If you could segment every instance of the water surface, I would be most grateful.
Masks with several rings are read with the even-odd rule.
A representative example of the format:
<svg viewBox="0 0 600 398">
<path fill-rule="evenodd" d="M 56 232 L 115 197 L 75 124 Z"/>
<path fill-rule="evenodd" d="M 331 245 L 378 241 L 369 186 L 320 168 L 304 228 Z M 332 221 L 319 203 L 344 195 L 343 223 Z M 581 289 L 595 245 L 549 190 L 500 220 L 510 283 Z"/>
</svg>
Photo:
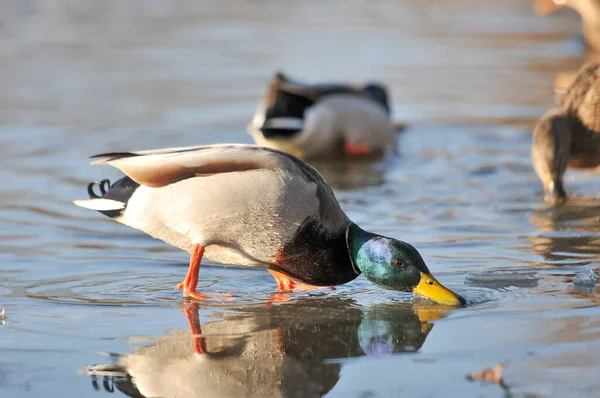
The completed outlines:
<svg viewBox="0 0 600 398">
<path fill-rule="evenodd" d="M 566 183 L 573 201 L 556 210 L 542 204 L 542 187 L 531 169 L 529 157 L 530 131 L 537 117 L 553 104 L 552 81 L 557 72 L 577 67 L 582 57 L 577 16 L 567 12 L 544 18 L 533 16 L 527 1 L 330 1 L 304 2 L 124 1 L 4 1 L 0 6 L 0 158 L 0 305 L 8 314 L 0 327 L 0 396 L 64 397 L 103 396 L 194 397 L 204 396 L 343 397 L 523 396 L 597 396 L 600 340 L 599 290 L 570 283 L 580 271 L 597 268 L 600 249 L 600 183 L 593 174 L 568 173 Z M 362 228 L 408 240 L 420 250 L 431 270 L 443 283 L 468 298 L 469 307 L 453 311 L 403 294 L 379 290 L 362 277 L 333 291 L 289 294 L 275 292 L 272 278 L 264 271 L 204 266 L 198 290 L 208 292 L 235 292 L 235 299 L 197 305 L 183 301 L 174 287 L 186 274 L 187 254 L 70 203 L 85 196 L 87 181 L 120 175 L 115 169 L 88 166 L 86 157 L 99 152 L 223 142 L 251 142 L 244 130 L 271 73 L 278 68 L 300 79 L 381 80 L 391 86 L 394 118 L 411 124 L 398 138 L 400 154 L 375 163 L 316 164 L 333 186 L 344 209 Z M 506 361 L 505 387 L 468 382 L 464 375 Z"/>
</svg>

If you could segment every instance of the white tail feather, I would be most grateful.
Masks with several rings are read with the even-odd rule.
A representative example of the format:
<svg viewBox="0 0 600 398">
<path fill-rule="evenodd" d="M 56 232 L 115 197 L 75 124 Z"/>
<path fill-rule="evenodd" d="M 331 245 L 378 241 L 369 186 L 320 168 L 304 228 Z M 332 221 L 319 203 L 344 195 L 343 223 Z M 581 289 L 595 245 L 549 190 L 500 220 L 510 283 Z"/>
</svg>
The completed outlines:
<svg viewBox="0 0 600 398">
<path fill-rule="evenodd" d="M 74 200 L 73 203 L 78 206 L 89 209 L 94 210 L 101 211 L 120 210 L 125 208 L 125 203 L 109 199 L 97 198 L 99 199 L 81 200 Z"/>
</svg>

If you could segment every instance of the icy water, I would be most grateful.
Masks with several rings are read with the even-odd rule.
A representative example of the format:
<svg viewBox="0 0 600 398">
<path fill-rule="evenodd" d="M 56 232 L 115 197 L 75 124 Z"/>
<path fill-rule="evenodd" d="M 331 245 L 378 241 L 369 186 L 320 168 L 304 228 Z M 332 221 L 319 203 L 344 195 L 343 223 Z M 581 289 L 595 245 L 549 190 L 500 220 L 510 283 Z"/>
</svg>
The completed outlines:
<svg viewBox="0 0 600 398">
<path fill-rule="evenodd" d="M 572 196 L 570 204 L 553 210 L 542 203 L 542 189 L 529 163 L 530 131 L 537 117 L 553 104 L 552 82 L 557 72 L 576 67 L 582 58 L 577 15 L 568 11 L 546 18 L 532 15 L 528 1 L 262 1 L 162 1 L 23 0 L 0 2 L 0 305 L 7 312 L 0 326 L 0 397 L 317 397 L 484 397 L 521 396 L 550 397 L 600 396 L 600 292 L 593 286 L 571 282 L 575 275 L 600 266 L 600 180 L 591 174 L 568 173 L 566 185 Z M 333 291 L 287 294 L 277 293 L 268 272 L 227 267 L 203 266 L 199 291 L 235 293 L 233 300 L 195 305 L 183 301 L 174 287 L 185 275 L 188 255 L 70 202 L 85 197 L 87 181 L 120 176 L 115 169 L 89 166 L 87 157 L 99 152 L 223 142 L 251 142 L 245 130 L 270 74 L 278 68 L 299 79 L 382 80 L 392 89 L 394 118 L 411 124 L 398 138 L 401 153 L 373 164 L 318 164 L 349 216 L 363 228 L 413 242 L 439 280 L 468 299 L 469 307 L 453 310 L 376 288 L 362 277 Z M 465 375 L 506 361 L 503 386 L 467 381 Z"/>
</svg>

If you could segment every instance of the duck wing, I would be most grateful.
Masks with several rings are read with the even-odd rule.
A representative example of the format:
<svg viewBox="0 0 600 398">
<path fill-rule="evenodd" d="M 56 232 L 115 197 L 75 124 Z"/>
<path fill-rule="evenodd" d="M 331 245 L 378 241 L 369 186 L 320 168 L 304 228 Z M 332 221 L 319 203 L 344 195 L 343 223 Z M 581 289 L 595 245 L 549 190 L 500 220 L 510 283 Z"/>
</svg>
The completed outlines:
<svg viewBox="0 0 600 398">
<path fill-rule="evenodd" d="M 331 217 L 342 219 L 346 218 L 337 201 L 331 188 L 319 173 L 306 163 L 286 153 L 253 145 L 235 144 L 225 144 L 130 152 L 121 152 L 107 153 L 93 156 L 93 164 L 106 164 L 116 167 L 138 184 L 156 188 L 166 186 L 193 177 L 203 177 L 218 174 L 241 172 L 253 170 L 280 170 L 303 179 L 305 183 L 316 185 L 316 192 L 319 205 L 319 214 L 324 222 Z"/>
<path fill-rule="evenodd" d="M 582 124 L 590 130 L 596 132 L 600 132 L 600 62 L 591 62 L 584 65 L 579 71 L 573 83 L 564 95 L 562 99 L 562 107 L 573 114 L 577 115 Z"/>
<path fill-rule="evenodd" d="M 322 97 L 327 95 L 344 93 L 363 94 L 363 89 L 352 85 L 340 83 L 304 83 L 291 79 L 280 71 L 274 75 L 269 83 L 265 99 L 265 104 L 267 108 L 273 106 L 277 96 L 277 91 L 282 91 L 306 98 L 307 100 L 316 101 Z"/>
<path fill-rule="evenodd" d="M 596 62 L 588 62 L 579 69 L 573 82 L 561 98 L 561 106 L 566 109 L 571 110 L 576 110 L 582 103 L 586 93 L 598 78 L 600 74 L 600 63 Z"/>
<path fill-rule="evenodd" d="M 119 169 L 137 183 L 151 187 L 161 187 L 195 176 L 206 176 L 215 174 L 232 172 L 286 167 L 278 156 L 260 150 L 239 145 L 213 145 L 130 152 L 122 152 L 108 153 L 92 156 L 93 164 L 108 164 Z"/>
<path fill-rule="evenodd" d="M 591 84 L 584 96 L 577 110 L 577 114 L 583 125 L 593 132 L 600 132 L 600 79 L 596 79 L 593 84 Z"/>
</svg>

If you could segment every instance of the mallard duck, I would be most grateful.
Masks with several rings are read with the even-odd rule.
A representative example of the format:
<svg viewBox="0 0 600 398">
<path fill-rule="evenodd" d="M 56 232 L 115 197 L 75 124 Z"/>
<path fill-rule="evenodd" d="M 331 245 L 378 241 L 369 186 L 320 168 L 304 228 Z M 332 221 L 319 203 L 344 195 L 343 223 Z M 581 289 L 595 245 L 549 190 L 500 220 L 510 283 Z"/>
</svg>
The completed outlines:
<svg viewBox="0 0 600 398">
<path fill-rule="evenodd" d="M 315 286 L 331 286 L 350 282 L 362 273 L 372 282 L 384 288 L 415 293 L 447 305 L 462 305 L 466 300 L 440 284 L 431 274 L 417 250 L 408 243 L 365 231 L 349 220 L 340 207 L 331 188 L 314 168 L 287 153 L 251 145 L 209 145 L 202 146 L 134 152 L 110 153 L 94 156 L 93 164 L 108 164 L 121 170 L 127 175 L 113 184 L 106 180 L 88 185 L 89 200 L 74 201 L 76 205 L 95 210 L 122 223 L 191 253 L 189 269 L 185 280 L 177 286 L 187 296 L 199 299 L 207 298 L 196 291 L 201 260 L 204 256 L 220 263 L 266 269 L 274 276 L 280 290 L 294 290 L 298 281 Z"/>
<path fill-rule="evenodd" d="M 302 84 L 291 80 L 282 73 L 277 73 L 272 78 L 263 101 L 248 128 L 257 144 L 287 152 L 304 159 L 327 159 L 345 157 L 360 157 L 381 155 L 395 148 L 396 130 L 400 128 L 392 123 L 389 116 L 390 110 L 387 89 L 379 83 L 366 84 L 362 87 L 340 84 Z"/>
<path fill-rule="evenodd" d="M 583 26 L 583 33 L 586 43 L 591 49 L 596 51 L 600 50 L 600 0 L 534 0 L 533 5 L 534 12 L 540 15 L 546 15 L 557 11 L 565 7 L 571 8 L 575 10 L 580 14 Z"/>
<path fill-rule="evenodd" d="M 591 169 L 600 166 L 600 63 L 593 62 L 585 65 L 580 69 L 574 82 L 561 99 L 561 104 L 557 107 L 548 111 L 540 120 L 534 129 L 531 152 L 534 170 L 542 181 L 544 186 L 546 200 L 553 203 L 563 203 L 567 197 L 563 183 L 563 176 L 567 167 L 578 169 Z"/>
</svg>

